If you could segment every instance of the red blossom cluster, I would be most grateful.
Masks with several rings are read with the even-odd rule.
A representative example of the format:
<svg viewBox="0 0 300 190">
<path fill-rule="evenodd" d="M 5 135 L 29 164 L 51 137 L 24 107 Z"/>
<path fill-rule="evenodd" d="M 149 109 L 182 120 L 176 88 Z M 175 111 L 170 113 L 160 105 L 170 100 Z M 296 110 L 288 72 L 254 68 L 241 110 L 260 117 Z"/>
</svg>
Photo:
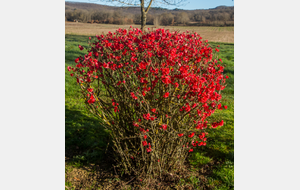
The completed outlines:
<svg viewBox="0 0 300 190">
<path fill-rule="evenodd" d="M 223 126 L 224 122 L 223 120 L 219 122 L 212 123 L 212 128 L 217 128 L 219 126 Z"/>
<path fill-rule="evenodd" d="M 228 77 L 223 75 L 224 67 L 221 60 L 214 56 L 214 52 L 219 52 L 219 48 L 212 49 L 207 42 L 203 42 L 199 34 L 187 32 L 182 33 L 159 29 L 152 31 L 143 31 L 131 27 L 131 30 L 119 29 L 114 33 L 110 32 L 106 35 L 98 35 L 85 56 L 75 59 L 76 67 L 67 67 L 75 76 L 78 83 L 82 85 L 84 95 L 88 97 L 87 104 L 95 109 L 99 107 L 105 115 L 106 121 L 120 121 L 110 126 L 118 130 L 122 129 L 129 134 L 136 134 L 140 135 L 145 152 L 151 152 L 158 148 L 151 143 L 154 136 L 172 133 L 168 138 L 177 139 L 184 142 L 191 142 L 192 146 L 206 146 L 205 130 L 208 125 L 207 118 L 213 114 L 216 109 L 227 109 L 226 105 L 222 107 L 220 101 L 222 97 L 221 92 L 225 87 L 225 82 Z M 102 87 L 106 89 L 108 97 L 112 99 L 111 104 L 100 96 Z M 215 128 L 224 124 L 223 120 L 210 124 Z M 180 144 L 188 153 L 194 150 Z M 134 126 L 132 129 L 127 126 Z M 82 46 L 78 47 L 83 50 Z"/>
<path fill-rule="evenodd" d="M 164 124 L 160 127 L 160 129 L 167 130 L 167 126 L 168 125 Z"/>
</svg>

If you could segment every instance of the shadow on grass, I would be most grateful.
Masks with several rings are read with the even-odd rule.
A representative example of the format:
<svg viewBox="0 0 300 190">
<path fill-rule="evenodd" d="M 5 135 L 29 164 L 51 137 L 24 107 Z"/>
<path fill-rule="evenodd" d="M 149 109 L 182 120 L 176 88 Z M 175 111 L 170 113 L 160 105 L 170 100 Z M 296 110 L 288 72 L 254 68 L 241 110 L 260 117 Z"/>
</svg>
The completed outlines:
<svg viewBox="0 0 300 190">
<path fill-rule="evenodd" d="M 221 132 L 226 133 L 224 132 L 228 132 L 228 129 L 225 129 L 221 131 L 215 131 L 213 135 L 213 133 L 210 134 L 214 136 L 207 139 L 207 146 L 203 147 L 202 146 L 202 151 L 205 152 L 206 155 L 214 160 L 218 161 L 222 161 L 222 162 L 227 160 L 233 162 L 234 162 L 234 141 L 232 135 L 230 138 L 229 134 L 223 134 L 219 132 Z M 227 121 L 228 123 L 230 122 L 228 121 Z"/>
<path fill-rule="evenodd" d="M 66 34 L 65 34 L 65 41 L 70 42 L 75 42 L 81 45 L 83 45 L 80 43 L 84 43 L 87 44 L 89 40 L 89 38 L 88 40 L 89 36 L 83 35 Z"/>
<path fill-rule="evenodd" d="M 85 49 L 81 51 L 78 46 L 79 45 L 83 46 L 84 48 L 88 48 L 88 40 L 89 42 L 88 36 L 66 34 L 65 37 L 65 45 L 66 43 L 65 50 L 65 63 L 69 64 L 70 65 L 75 65 L 75 64 L 74 60 L 78 57 L 80 56 L 85 57 L 83 56 L 87 53 L 86 49 Z"/>
<path fill-rule="evenodd" d="M 121 178 L 115 178 L 115 176 L 119 170 L 114 168 L 115 162 L 109 136 L 109 132 L 100 125 L 99 120 L 87 115 L 82 111 L 70 108 L 66 106 L 65 109 L 65 154 L 66 170 L 69 170 L 66 174 L 66 181 L 72 181 L 72 184 L 79 188 L 91 187 L 96 188 L 108 187 L 110 186 L 117 187 L 121 184 L 117 180 L 129 181 L 131 179 L 126 175 Z M 71 168 L 76 168 L 76 170 L 70 169 Z M 78 179 L 78 181 L 74 181 L 74 179 Z"/>
<path fill-rule="evenodd" d="M 226 152 L 218 150 L 211 148 L 206 148 L 205 147 L 204 152 L 206 152 L 206 155 L 211 158 L 215 160 L 223 161 L 228 160 L 232 162 L 234 162 L 234 154 L 233 150 L 232 152 Z"/>
<path fill-rule="evenodd" d="M 107 131 L 100 125 L 99 121 L 95 118 L 88 116 L 80 111 L 71 109 L 67 107 L 65 109 L 65 155 L 67 159 L 66 161 L 74 161 L 81 164 L 85 164 L 94 163 L 96 164 L 101 161 L 104 157 L 106 148 L 109 141 L 109 135 Z"/>
<path fill-rule="evenodd" d="M 234 75 L 234 70 L 231 68 L 225 68 L 224 71 L 224 75 L 225 75 L 229 74 Z"/>
</svg>

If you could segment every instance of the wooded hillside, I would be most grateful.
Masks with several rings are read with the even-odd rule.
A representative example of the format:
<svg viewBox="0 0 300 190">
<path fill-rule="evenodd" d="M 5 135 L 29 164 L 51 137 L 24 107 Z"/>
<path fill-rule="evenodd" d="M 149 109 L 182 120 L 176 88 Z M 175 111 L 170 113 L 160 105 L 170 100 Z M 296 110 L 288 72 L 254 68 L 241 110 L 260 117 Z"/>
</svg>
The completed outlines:
<svg viewBox="0 0 300 190">
<path fill-rule="evenodd" d="M 174 26 L 178 25 L 211 26 L 234 26 L 234 7 L 220 6 L 213 9 L 184 10 L 182 9 L 168 9 L 157 7 L 151 7 L 147 16 L 147 25 L 161 25 L 168 26 L 172 25 Z M 65 21 L 75 21 L 89 23 L 96 23 L 119 24 L 140 24 L 140 20 L 141 16 L 140 7 L 118 7 L 102 5 L 89 3 L 65 2 Z"/>
</svg>

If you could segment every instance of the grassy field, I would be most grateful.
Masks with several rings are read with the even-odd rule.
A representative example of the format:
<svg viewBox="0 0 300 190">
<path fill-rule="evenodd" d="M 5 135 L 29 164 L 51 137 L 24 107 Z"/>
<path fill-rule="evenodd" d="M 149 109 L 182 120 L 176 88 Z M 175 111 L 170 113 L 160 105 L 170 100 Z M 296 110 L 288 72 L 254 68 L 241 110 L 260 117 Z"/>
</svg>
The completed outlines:
<svg viewBox="0 0 300 190">
<path fill-rule="evenodd" d="M 127 183 L 131 179 L 122 178 L 117 175 L 109 159 L 110 149 L 107 150 L 108 132 L 102 128 L 96 118 L 87 111 L 80 97 L 79 89 L 74 78 L 70 77 L 67 66 L 74 65 L 75 58 L 86 53 L 79 50 L 78 45 L 88 46 L 88 36 L 69 34 L 72 30 L 66 28 L 65 43 L 65 142 L 66 159 L 65 166 L 65 183 L 66 189 L 113 189 L 117 188 L 124 189 L 141 189 L 138 183 L 132 181 Z M 228 109 L 216 113 L 215 117 L 221 116 L 224 121 L 224 126 L 216 129 L 208 129 L 209 134 L 207 146 L 196 149 L 189 158 L 187 164 L 190 171 L 185 178 L 182 178 L 179 182 L 162 184 L 162 189 L 170 188 L 168 189 L 233 189 L 234 185 L 234 85 L 234 44 L 230 43 L 217 43 L 209 43 L 214 47 L 220 44 L 220 52 L 219 56 L 227 66 L 224 73 L 229 76 L 228 85 L 223 92 L 223 104 L 228 105 Z M 107 26 L 110 30 L 114 30 Z"/>
<path fill-rule="evenodd" d="M 160 28 L 162 28 L 174 30 L 179 30 L 182 32 L 184 32 L 188 30 L 190 31 L 194 31 L 201 35 L 204 39 L 213 42 L 219 42 L 234 43 L 234 27 L 207 27 L 179 26 L 160 26 Z M 65 22 L 65 34 L 70 34 L 89 35 L 94 36 L 103 32 L 106 33 L 109 31 L 114 31 L 119 28 L 128 28 L 131 26 L 129 25 L 123 25 L 101 24 L 97 24 L 81 23 L 69 22 Z M 154 27 L 153 25 L 146 26 L 147 29 L 148 27 L 152 29 Z M 131 25 L 134 27 L 140 28 L 140 25 Z"/>
</svg>

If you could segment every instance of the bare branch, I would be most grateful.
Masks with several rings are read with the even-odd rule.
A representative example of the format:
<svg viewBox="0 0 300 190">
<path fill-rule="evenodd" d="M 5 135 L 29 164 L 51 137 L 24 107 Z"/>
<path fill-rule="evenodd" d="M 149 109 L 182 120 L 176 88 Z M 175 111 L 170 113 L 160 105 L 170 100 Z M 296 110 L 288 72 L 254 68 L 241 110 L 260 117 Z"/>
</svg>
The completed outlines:
<svg viewBox="0 0 300 190">
<path fill-rule="evenodd" d="M 151 0 L 145 12 L 148 13 L 148 12 L 153 1 L 154 0 Z"/>
<path fill-rule="evenodd" d="M 111 2 L 115 2 L 120 3 L 125 5 L 134 6 L 140 6 L 141 8 L 141 30 L 145 30 L 144 29 L 146 25 L 147 18 L 147 14 L 153 2 L 155 3 L 156 2 L 161 3 L 167 5 L 176 5 L 178 6 L 183 2 L 187 0 L 100 0 L 98 1 Z M 148 1 L 149 3 L 147 7 L 145 11 L 145 4 L 145 2 L 147 6 Z M 139 5 L 138 3 L 139 1 Z"/>
<path fill-rule="evenodd" d="M 179 6 L 182 5 L 180 4 L 184 2 L 187 0 L 148 0 L 149 4 L 147 8 L 147 10 L 149 10 L 153 1 L 153 3 L 155 2 L 160 3 L 166 5 L 177 6 L 175 5 Z M 111 3 L 116 2 L 122 4 L 128 5 L 131 6 L 141 6 L 141 3 L 137 3 L 141 1 L 139 0 L 98 0 L 100 1 L 109 2 L 113 2 Z"/>
<path fill-rule="evenodd" d="M 112 3 L 115 2 L 127 5 L 134 6 L 141 6 L 141 4 L 135 4 L 137 3 L 134 3 L 138 1 L 133 1 L 127 0 L 123 1 L 125 0 L 101 0 L 99 1 L 112 2 Z"/>
<path fill-rule="evenodd" d="M 174 6 L 176 5 L 181 6 L 179 5 L 187 0 L 161 0 L 160 4 L 161 3 L 162 4 Z"/>
</svg>

